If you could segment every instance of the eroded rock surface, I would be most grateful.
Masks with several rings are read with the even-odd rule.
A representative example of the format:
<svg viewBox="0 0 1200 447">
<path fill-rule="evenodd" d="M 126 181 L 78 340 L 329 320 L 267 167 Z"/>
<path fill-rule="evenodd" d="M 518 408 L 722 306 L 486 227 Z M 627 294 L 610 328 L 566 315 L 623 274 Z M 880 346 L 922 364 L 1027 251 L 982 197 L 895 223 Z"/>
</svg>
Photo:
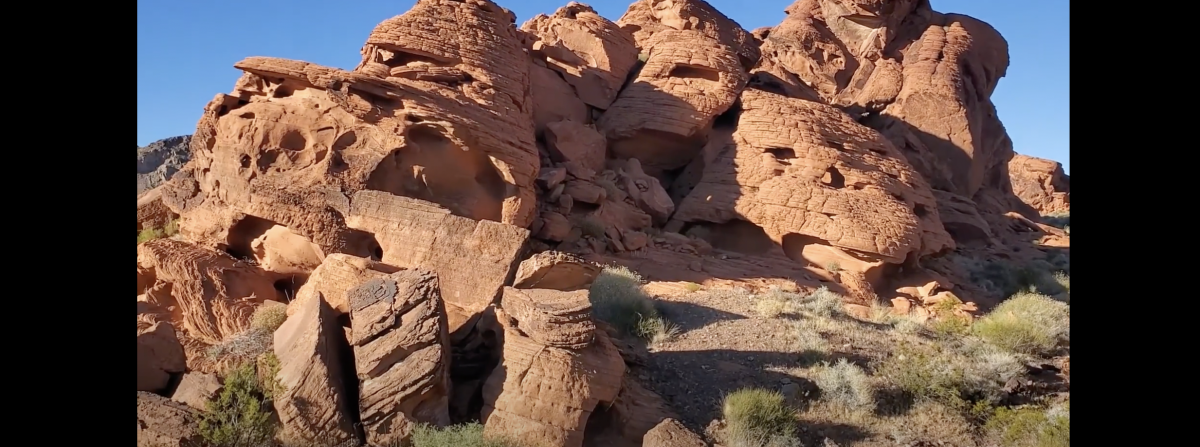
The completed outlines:
<svg viewBox="0 0 1200 447">
<path fill-rule="evenodd" d="M 157 187 L 167 181 L 189 161 L 191 136 L 185 135 L 167 138 L 150 143 L 146 146 L 137 148 L 137 194 L 140 199 L 147 192 Z"/>
<path fill-rule="evenodd" d="M 528 230 L 507 224 L 484 220 L 478 221 L 452 214 L 429 203 L 376 191 L 361 191 L 354 196 L 349 208 L 347 222 L 350 227 L 376 234 L 382 249 L 382 262 L 396 267 L 427 269 L 438 275 L 451 333 L 461 333 L 460 329 L 468 329 L 481 312 L 499 296 L 500 290 L 517 266 L 529 234 Z"/>
<path fill-rule="evenodd" d="M 491 373 L 483 387 L 484 405 L 482 415 L 486 433 L 501 433 L 547 445 L 578 447 L 582 445 L 587 420 L 598 404 L 615 401 L 626 366 L 605 332 L 593 330 L 587 334 L 585 318 L 591 319 L 585 292 L 568 292 L 541 290 L 520 290 L 508 288 L 501 308 L 495 310 L 503 333 L 502 363 Z M 530 293 L 541 296 L 540 302 L 531 302 Z M 504 306 L 512 306 L 515 313 L 510 313 Z"/>
<path fill-rule="evenodd" d="M 535 36 L 538 40 L 532 44 L 532 52 L 535 58 L 544 62 L 547 67 L 559 73 L 566 82 L 572 86 L 577 95 L 584 103 L 602 110 L 608 108 L 621 89 L 629 72 L 638 61 L 638 50 L 632 36 L 616 24 L 600 16 L 588 5 L 572 2 L 561 8 L 552 15 L 539 14 L 523 24 L 521 29 Z"/>
<path fill-rule="evenodd" d="M 137 320 L 137 391 L 159 392 L 168 387 L 172 374 L 183 373 L 186 369 L 186 360 L 182 346 L 171 323 L 166 321 L 159 321 L 158 315 L 139 312 Z"/>
<path fill-rule="evenodd" d="M 449 424 L 448 400 L 450 393 L 449 373 L 450 351 L 448 327 L 439 289 L 439 280 L 433 273 L 419 270 L 402 270 L 384 277 L 369 279 L 347 293 L 350 306 L 351 340 L 359 383 L 359 410 L 367 442 L 373 445 L 396 445 L 407 440 L 413 427 L 420 422 L 442 427 Z"/>
<path fill-rule="evenodd" d="M 287 314 L 292 315 L 306 300 L 323 299 L 340 315 L 349 313 L 350 309 L 347 292 L 368 279 L 381 277 L 397 272 L 399 268 L 369 259 L 342 254 L 334 254 L 327 257 L 312 273 L 305 284 L 301 287 L 292 301 L 288 303 Z"/>
<path fill-rule="evenodd" d="M 139 244 L 137 248 L 139 274 L 155 280 L 139 280 L 139 283 L 152 283 L 162 299 L 169 302 L 160 304 L 178 306 L 179 319 L 172 322 L 191 337 L 213 345 L 248 328 L 254 309 L 265 300 L 277 300 L 279 293 L 273 286 L 272 278 L 259 269 L 236 260 L 225 254 L 176 240 L 158 239 Z"/>
<path fill-rule="evenodd" d="M 1049 160 L 1017 154 L 1008 164 L 1008 169 L 1014 194 L 1025 204 L 1041 215 L 1069 212 L 1070 206 L 1069 178 L 1063 170 L 1061 163 Z"/>
<path fill-rule="evenodd" d="M 705 36 L 733 49 L 737 53 L 743 67 L 748 70 L 758 61 L 760 56 L 758 39 L 739 25 L 703 0 L 638 0 L 630 5 L 628 9 L 617 22 L 623 29 L 631 33 L 643 51 L 649 50 L 660 40 L 656 38 L 662 32 L 668 30 L 694 30 Z"/>
<path fill-rule="evenodd" d="M 348 348 L 342 327 L 338 324 L 336 312 L 322 299 L 313 299 L 304 301 L 274 334 L 274 352 L 279 362 L 279 369 L 275 378 L 284 389 L 273 398 L 274 406 L 282 426 L 281 438 L 296 442 L 327 442 L 333 445 L 357 438 L 354 426 L 357 412 L 353 409 L 355 398 L 347 394 L 346 380 L 354 380 L 344 374 L 342 362 Z"/>
<path fill-rule="evenodd" d="M 549 289 L 561 291 L 571 291 L 587 289 L 603 269 L 599 266 L 574 255 L 553 251 L 547 251 L 538 253 L 523 261 L 519 265 L 513 287 L 520 289 Z"/>
</svg>

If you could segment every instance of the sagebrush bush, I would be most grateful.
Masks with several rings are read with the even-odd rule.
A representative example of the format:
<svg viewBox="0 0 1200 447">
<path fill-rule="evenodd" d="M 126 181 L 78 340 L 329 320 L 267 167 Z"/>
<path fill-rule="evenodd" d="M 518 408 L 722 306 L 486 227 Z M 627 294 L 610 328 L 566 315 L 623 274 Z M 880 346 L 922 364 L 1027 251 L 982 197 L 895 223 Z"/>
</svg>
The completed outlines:
<svg viewBox="0 0 1200 447">
<path fill-rule="evenodd" d="M 636 273 L 623 266 L 610 266 L 605 268 L 589 288 L 589 298 L 592 304 L 594 316 L 612 325 L 624 333 L 651 341 L 668 339 L 679 330 L 661 317 L 653 302 L 641 289 L 642 278 Z"/>
<path fill-rule="evenodd" d="M 525 445 L 509 437 L 497 436 L 484 436 L 484 426 L 475 422 L 442 428 L 438 428 L 423 424 L 414 427 L 411 437 L 412 447 L 525 447 Z"/>
<path fill-rule="evenodd" d="M 776 287 L 771 287 L 766 292 L 754 296 L 755 300 L 755 309 L 761 315 L 768 318 L 773 318 L 782 314 L 793 312 L 796 305 L 803 298 L 799 295 L 784 291 Z"/>
<path fill-rule="evenodd" d="M 246 363 L 229 371 L 224 378 L 222 389 L 215 398 L 207 402 L 199 424 L 199 434 L 210 444 L 219 447 L 261 447 L 271 444 L 277 428 L 271 417 L 269 406 L 265 402 L 267 396 L 252 363 Z"/>
<path fill-rule="evenodd" d="M 814 379 L 821 391 L 821 399 L 848 409 L 860 411 L 868 411 L 874 409 L 874 386 L 866 372 L 859 366 L 843 358 L 831 365 L 825 364 L 818 370 Z"/>
<path fill-rule="evenodd" d="M 1030 407 L 1020 407 L 1018 408 L 999 408 L 986 423 L 984 427 L 988 437 L 1003 447 L 1069 447 L 1069 415 L 1060 408 L 1053 411 Z"/>
<path fill-rule="evenodd" d="M 287 313 L 286 315 L 287 306 L 281 305 L 261 305 L 255 309 L 252 316 L 251 325 L 252 328 L 259 329 L 272 333 L 280 327 L 287 319 Z"/>
<path fill-rule="evenodd" d="M 722 411 L 725 421 L 724 437 L 731 446 L 750 447 L 784 445 L 794 439 L 796 428 L 795 412 L 786 405 L 784 396 L 777 392 L 755 388 L 733 391 L 723 399 Z"/>
<path fill-rule="evenodd" d="M 971 322 L 968 318 L 960 315 L 948 314 L 928 322 L 928 327 L 933 331 L 936 336 L 943 338 L 953 338 L 968 334 L 970 332 Z"/>
<path fill-rule="evenodd" d="M 1010 351 L 1027 354 L 1049 353 L 1062 342 L 1069 341 L 1069 305 L 1052 299 L 1044 295 L 1028 292 L 1021 292 L 1007 299 L 982 318 L 976 321 L 973 326 L 973 332 L 981 338 L 997 346 Z"/>
<path fill-rule="evenodd" d="M 822 286 L 807 296 L 800 300 L 799 307 L 807 311 L 820 316 L 829 317 L 841 313 L 844 307 L 844 300 L 842 296 L 832 291 L 826 287 Z"/>
</svg>

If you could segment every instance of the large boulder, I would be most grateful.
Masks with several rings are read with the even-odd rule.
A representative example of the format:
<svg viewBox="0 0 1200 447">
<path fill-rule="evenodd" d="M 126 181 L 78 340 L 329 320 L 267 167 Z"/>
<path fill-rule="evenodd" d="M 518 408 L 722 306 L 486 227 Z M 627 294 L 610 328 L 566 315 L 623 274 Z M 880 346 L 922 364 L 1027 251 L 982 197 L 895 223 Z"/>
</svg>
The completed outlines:
<svg viewBox="0 0 1200 447">
<path fill-rule="evenodd" d="M 538 38 L 532 45 L 533 55 L 562 76 L 574 89 L 577 95 L 584 103 L 602 110 L 607 108 L 617 96 L 629 73 L 638 61 L 638 50 L 632 36 L 616 24 L 598 15 L 590 6 L 572 1 L 551 15 L 539 14 L 523 24 L 520 29 Z"/>
<path fill-rule="evenodd" d="M 501 288 L 509 279 L 519 262 L 529 235 L 529 231 L 512 225 L 486 220 L 475 220 L 455 215 L 430 203 L 376 191 L 361 191 L 355 194 L 348 208 L 346 221 L 350 227 L 375 234 L 381 249 L 382 263 L 402 268 L 418 268 L 432 271 L 438 275 L 451 333 L 457 337 L 470 328 L 481 312 L 498 298 Z"/>
<path fill-rule="evenodd" d="M 599 265 L 585 260 L 580 257 L 566 253 L 554 251 L 544 251 L 536 254 L 521 262 L 517 270 L 513 288 L 522 289 L 549 289 L 563 291 L 587 290 L 593 281 L 598 277 L 602 269 Z"/>
<path fill-rule="evenodd" d="M 437 276 L 427 271 L 403 270 L 384 277 L 369 279 L 347 293 L 350 302 L 351 338 L 359 384 L 359 411 L 367 442 L 373 445 L 397 445 L 407 440 L 413 427 L 421 423 L 442 427 L 450 423 L 448 404 L 450 386 L 448 370 L 450 361 L 449 334 Z"/>
<path fill-rule="evenodd" d="M 282 426 L 281 437 L 292 442 L 328 442 L 333 445 L 357 438 L 352 418 L 354 397 L 347 394 L 346 380 L 354 380 L 343 373 L 343 362 L 348 354 L 343 328 L 338 324 L 337 316 L 328 303 L 321 299 L 304 301 L 274 334 L 274 353 L 280 366 L 275 377 L 282 389 L 273 397 L 273 404 Z"/>
<path fill-rule="evenodd" d="M 658 34 L 670 30 L 694 30 L 733 49 L 737 55 L 744 69 L 750 69 L 759 59 L 759 47 L 760 43 L 756 37 L 703 0 L 639 0 L 631 4 L 617 23 L 622 29 L 631 33 L 640 48 L 644 51 L 649 51 L 658 40 Z"/>
<path fill-rule="evenodd" d="M 580 447 L 583 442 L 585 425 L 597 405 L 614 402 L 620 389 L 625 366 L 619 352 L 603 331 L 596 331 L 591 323 L 586 291 L 569 292 L 507 288 L 496 314 L 502 335 L 502 361 L 484 383 L 482 419 L 487 433 L 499 433 L 549 445 L 568 447 Z"/>
<path fill-rule="evenodd" d="M 678 421 L 674 419 L 664 419 L 652 429 L 646 433 L 643 439 L 643 447 L 707 447 L 707 444 L 695 433 L 689 430 Z"/>
<path fill-rule="evenodd" d="M 187 368 L 184 352 L 173 326 L 169 321 L 159 321 L 157 314 L 139 312 L 137 320 L 137 391 L 161 392 L 167 388 L 173 374 L 183 373 Z"/>
<path fill-rule="evenodd" d="M 348 314 L 350 310 L 347 292 L 368 279 L 383 277 L 400 269 L 374 260 L 343 254 L 333 254 L 326 257 L 324 261 L 313 271 L 292 301 L 288 303 L 286 312 L 290 317 L 305 301 L 323 299 L 340 315 Z"/>
</svg>

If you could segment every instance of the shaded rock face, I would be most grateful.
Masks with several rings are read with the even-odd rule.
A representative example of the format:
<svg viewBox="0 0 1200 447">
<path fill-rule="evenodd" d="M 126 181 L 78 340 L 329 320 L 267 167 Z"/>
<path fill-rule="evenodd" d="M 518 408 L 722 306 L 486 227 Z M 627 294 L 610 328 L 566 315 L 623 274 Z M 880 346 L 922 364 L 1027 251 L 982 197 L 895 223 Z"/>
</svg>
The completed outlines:
<svg viewBox="0 0 1200 447">
<path fill-rule="evenodd" d="M 186 360 L 182 346 L 171 323 L 166 321 L 160 321 L 156 314 L 139 312 L 137 327 L 137 391 L 161 392 L 167 388 L 173 374 L 183 373 L 186 369 Z"/>
<path fill-rule="evenodd" d="M 157 187 L 167 181 L 189 161 L 191 136 L 185 135 L 162 139 L 151 143 L 146 146 L 137 148 L 137 197 L 141 197 L 148 191 Z"/>
<path fill-rule="evenodd" d="M 709 222 L 722 224 L 741 220 L 755 225 L 790 258 L 823 266 L 835 261 L 848 270 L 873 271 L 884 263 L 899 264 L 911 256 L 936 253 L 955 246 L 939 221 L 936 199 L 922 177 L 910 167 L 903 155 L 886 139 L 831 106 L 747 88 L 741 95 L 742 107 L 736 130 L 723 141 L 714 139 L 695 163 L 703 167 L 698 183 L 682 202 L 672 218 L 684 222 Z"/>
<path fill-rule="evenodd" d="M 1018 154 L 1007 164 L 1013 192 L 1020 201 L 1029 207 L 1036 213 L 1042 215 L 1069 212 L 1070 206 L 1070 195 L 1069 178 L 1063 170 L 1061 163 L 1039 158 L 1022 155 Z M 1034 218 L 1027 210 L 1023 210 L 1027 217 Z"/>
<path fill-rule="evenodd" d="M 502 361 L 484 383 L 482 419 L 487 433 L 503 433 L 538 444 L 571 447 L 582 446 L 587 421 L 598 404 L 615 401 L 626 368 L 619 352 L 603 331 L 596 331 L 590 320 L 590 306 L 586 292 L 568 292 L 534 289 L 521 290 L 506 288 L 501 307 L 496 309 L 496 316 L 503 335 Z"/>
<path fill-rule="evenodd" d="M 274 352 L 279 362 L 279 369 L 275 378 L 284 389 L 272 399 L 282 427 L 281 437 L 294 443 L 319 440 L 333 445 L 358 438 L 353 424 L 358 420 L 354 400 L 346 388 L 347 378 L 343 371 L 342 363 L 348 354 L 344 332 L 333 309 L 322 299 L 305 300 L 274 334 Z"/>
<path fill-rule="evenodd" d="M 347 293 L 350 305 L 351 339 L 359 382 L 359 410 L 367 442 L 373 445 L 396 445 L 407 440 L 412 428 L 419 423 L 444 426 L 450 423 L 448 404 L 450 391 L 449 372 L 450 352 L 448 328 L 440 294 L 438 278 L 433 273 L 417 270 L 403 270 L 381 278 L 369 279 Z"/>
</svg>

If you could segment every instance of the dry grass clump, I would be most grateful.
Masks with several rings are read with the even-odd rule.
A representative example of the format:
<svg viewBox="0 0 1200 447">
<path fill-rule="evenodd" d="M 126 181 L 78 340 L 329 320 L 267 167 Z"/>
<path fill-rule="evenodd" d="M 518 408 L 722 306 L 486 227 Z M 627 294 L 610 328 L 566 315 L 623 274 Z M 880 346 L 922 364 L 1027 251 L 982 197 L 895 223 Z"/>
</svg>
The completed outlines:
<svg viewBox="0 0 1200 447">
<path fill-rule="evenodd" d="M 827 364 L 822 365 L 813 379 L 821 390 L 821 399 L 825 401 L 853 411 L 869 411 L 874 409 L 874 386 L 869 376 L 861 367 L 843 358 L 831 365 Z"/>
<path fill-rule="evenodd" d="M 842 313 L 844 306 L 844 300 L 842 296 L 832 291 L 826 287 L 822 286 L 807 296 L 800 300 L 798 307 L 803 310 L 818 316 L 829 317 Z"/>
<path fill-rule="evenodd" d="M 225 339 L 222 343 L 209 347 L 206 353 L 209 358 L 227 363 L 232 362 L 239 363 L 255 358 L 271 349 L 273 342 L 273 332 L 264 329 L 252 327 L 251 329 Z"/>
<path fill-rule="evenodd" d="M 783 314 L 793 313 L 798 303 L 803 298 L 800 295 L 784 291 L 776 287 L 772 287 L 765 292 L 755 296 L 755 310 L 762 316 L 768 318 L 773 318 Z"/>
<path fill-rule="evenodd" d="M 610 266 L 605 268 L 592 284 L 589 291 L 589 297 L 593 306 L 594 316 L 612 325 L 624 333 L 655 343 L 672 339 L 679 332 L 678 327 L 664 319 L 657 310 L 652 300 L 641 289 L 642 278 L 635 272 L 623 266 Z"/>
<path fill-rule="evenodd" d="M 261 329 L 272 333 L 276 330 L 286 321 L 287 317 L 286 311 L 287 305 L 272 305 L 261 305 L 256 308 L 252 316 L 251 325 L 252 328 Z"/>
<path fill-rule="evenodd" d="M 974 334 L 987 341 L 1008 351 L 1026 354 L 1040 354 L 1049 353 L 1061 343 L 1069 342 L 1069 305 L 1052 299 L 1047 296 L 1030 292 L 1021 292 L 1004 301 L 972 326 Z"/>
<path fill-rule="evenodd" d="M 438 428 L 424 424 L 414 427 L 411 440 L 412 447 L 522 447 L 526 445 L 504 436 L 484 436 L 484 426 L 478 423 L 468 423 L 442 428 Z"/>
<path fill-rule="evenodd" d="M 785 397 L 780 393 L 763 389 L 751 388 L 738 390 L 726 396 L 723 402 L 722 409 L 725 425 L 722 435 L 725 444 L 731 447 L 791 447 L 800 445 L 796 436 L 796 424 L 795 413 L 785 402 Z"/>
</svg>

